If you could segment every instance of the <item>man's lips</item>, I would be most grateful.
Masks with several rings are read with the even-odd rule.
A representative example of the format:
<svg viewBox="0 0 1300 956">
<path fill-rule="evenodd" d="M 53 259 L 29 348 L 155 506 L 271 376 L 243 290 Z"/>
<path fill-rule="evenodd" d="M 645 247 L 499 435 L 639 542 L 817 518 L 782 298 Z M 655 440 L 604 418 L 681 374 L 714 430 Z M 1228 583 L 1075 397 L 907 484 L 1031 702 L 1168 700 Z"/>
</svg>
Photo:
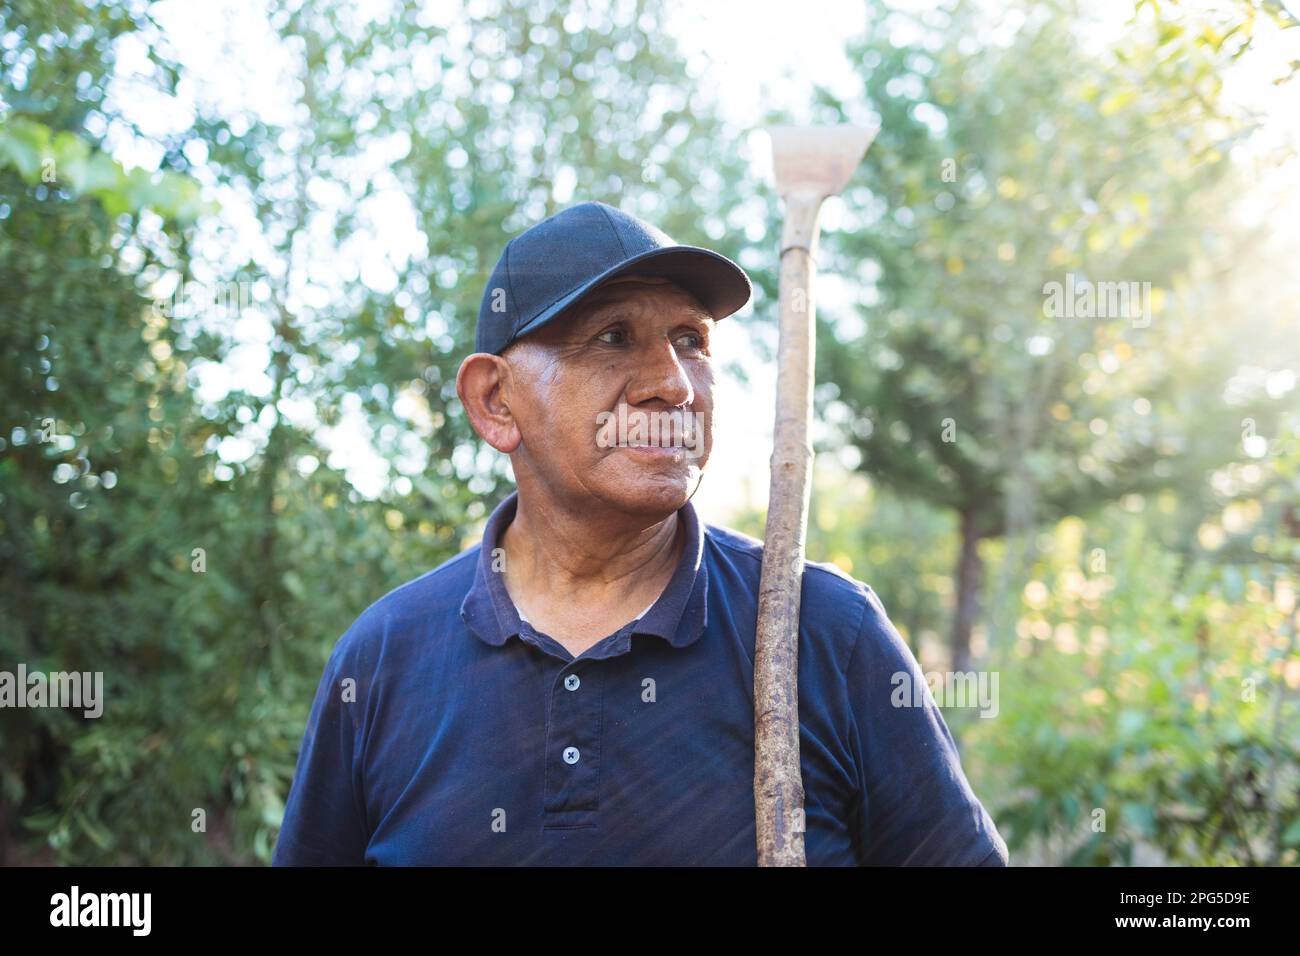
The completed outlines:
<svg viewBox="0 0 1300 956">
<path fill-rule="evenodd" d="M 602 448 L 621 448 L 639 457 L 657 460 L 678 460 L 683 457 L 695 458 L 701 455 L 706 423 L 704 413 L 690 409 L 630 409 L 625 405 L 619 405 L 616 410 L 599 412 L 596 416 L 597 431 L 596 442 Z"/>
<path fill-rule="evenodd" d="M 672 445 L 666 446 L 628 443 L 623 445 L 614 446 L 619 449 L 637 454 L 648 455 L 652 457 L 667 457 L 684 456 L 687 450 L 685 447 Z"/>
</svg>

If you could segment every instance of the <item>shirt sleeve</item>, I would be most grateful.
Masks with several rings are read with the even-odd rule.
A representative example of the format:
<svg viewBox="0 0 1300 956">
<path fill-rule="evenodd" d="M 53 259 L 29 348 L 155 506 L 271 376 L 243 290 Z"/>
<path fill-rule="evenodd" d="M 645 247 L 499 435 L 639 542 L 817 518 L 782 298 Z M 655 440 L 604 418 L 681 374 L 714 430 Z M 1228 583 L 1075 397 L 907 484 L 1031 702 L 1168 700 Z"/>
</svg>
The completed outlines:
<svg viewBox="0 0 1300 956">
<path fill-rule="evenodd" d="M 272 866 L 362 866 L 369 839 L 358 775 L 354 774 L 357 735 L 355 713 L 363 705 L 357 702 L 358 675 L 345 672 L 344 640 L 336 646 L 326 665 L 312 705 L 273 858 Z M 351 686 L 344 682 L 353 677 Z"/>
<path fill-rule="evenodd" d="M 859 797 L 854 810 L 855 850 L 860 865 L 913 866 L 1008 866 L 1008 850 L 992 819 L 974 793 L 962 769 L 956 745 L 913 654 L 889 620 L 875 592 L 868 588 L 862 625 L 848 667 L 849 694 L 857 743 Z M 924 703 L 916 706 L 913 691 L 919 689 Z"/>
</svg>

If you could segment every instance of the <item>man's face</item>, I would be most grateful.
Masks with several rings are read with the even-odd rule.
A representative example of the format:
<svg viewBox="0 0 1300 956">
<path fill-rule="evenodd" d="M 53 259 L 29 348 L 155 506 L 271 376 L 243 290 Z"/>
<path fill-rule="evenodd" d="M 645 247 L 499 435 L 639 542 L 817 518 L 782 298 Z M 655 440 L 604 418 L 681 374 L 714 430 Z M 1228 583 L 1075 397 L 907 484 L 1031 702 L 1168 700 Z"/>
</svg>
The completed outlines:
<svg viewBox="0 0 1300 956">
<path fill-rule="evenodd" d="M 664 515 L 682 506 L 693 492 L 711 448 L 713 374 L 708 339 L 715 321 L 688 292 L 665 280 L 630 277 L 606 284 L 584 302 L 577 314 L 522 338 L 503 353 L 511 367 L 509 404 L 523 440 L 514 457 L 516 469 L 527 468 L 556 496 L 576 504 L 595 498 L 625 512 Z"/>
</svg>

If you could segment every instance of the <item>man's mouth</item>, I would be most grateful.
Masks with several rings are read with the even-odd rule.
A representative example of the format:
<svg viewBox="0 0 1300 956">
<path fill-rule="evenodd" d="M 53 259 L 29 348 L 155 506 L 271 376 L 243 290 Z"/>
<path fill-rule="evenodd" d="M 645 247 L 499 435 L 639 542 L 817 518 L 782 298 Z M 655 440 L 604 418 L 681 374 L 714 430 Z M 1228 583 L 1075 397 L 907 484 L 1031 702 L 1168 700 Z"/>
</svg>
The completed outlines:
<svg viewBox="0 0 1300 956">
<path fill-rule="evenodd" d="M 673 445 L 657 445 L 642 443 L 627 443 L 616 447 L 639 454 L 644 454 L 656 457 L 665 457 L 669 458 L 682 457 L 686 454 L 687 449 L 681 446 Z"/>
<path fill-rule="evenodd" d="M 659 457 L 687 456 L 700 457 L 703 451 L 704 424 L 702 415 L 688 410 L 680 410 L 648 412 L 640 410 L 629 411 L 624 405 L 616 412 L 604 412 L 597 416 L 597 445 L 606 448 L 621 448 Z"/>
</svg>

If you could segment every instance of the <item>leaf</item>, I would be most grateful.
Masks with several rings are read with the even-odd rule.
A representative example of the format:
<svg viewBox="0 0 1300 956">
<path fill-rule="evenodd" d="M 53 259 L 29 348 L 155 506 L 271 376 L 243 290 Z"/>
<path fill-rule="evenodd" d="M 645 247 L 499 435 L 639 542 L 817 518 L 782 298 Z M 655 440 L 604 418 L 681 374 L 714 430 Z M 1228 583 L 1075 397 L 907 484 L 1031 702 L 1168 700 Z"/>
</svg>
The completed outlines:
<svg viewBox="0 0 1300 956">
<path fill-rule="evenodd" d="M 1118 722 L 1120 733 L 1125 736 L 1134 736 L 1141 731 L 1146 722 L 1146 718 L 1142 711 L 1127 709 L 1121 714 Z"/>
<path fill-rule="evenodd" d="M 89 815 L 78 809 L 74 815 L 76 820 L 83 830 L 97 846 L 105 850 L 110 849 L 114 842 L 112 834 L 106 831 L 90 819 Z"/>
<path fill-rule="evenodd" d="M 1120 111 L 1133 102 L 1137 95 L 1137 90 L 1130 88 L 1125 90 L 1121 90 L 1111 94 L 1103 100 L 1099 107 L 1100 113 L 1104 116 L 1111 116 Z"/>
<path fill-rule="evenodd" d="M 105 192 L 120 189 L 124 179 L 124 174 L 120 166 L 103 152 L 97 152 L 88 159 L 81 173 L 80 191 L 95 195 L 102 200 Z"/>
<path fill-rule="evenodd" d="M 1125 803 L 1123 807 L 1123 819 L 1134 827 L 1144 836 L 1155 835 L 1155 818 L 1152 808 L 1144 804 L 1132 803 Z"/>
<path fill-rule="evenodd" d="M 1164 20 L 1161 24 L 1159 29 L 1157 45 L 1162 46 L 1168 43 L 1182 35 L 1185 29 L 1183 25 L 1169 20 Z"/>
<path fill-rule="evenodd" d="M 22 177 L 30 183 L 39 180 L 42 163 L 50 154 L 50 130 L 42 124 L 21 117 L 0 125 L 0 153 L 6 156 Z"/>
</svg>

